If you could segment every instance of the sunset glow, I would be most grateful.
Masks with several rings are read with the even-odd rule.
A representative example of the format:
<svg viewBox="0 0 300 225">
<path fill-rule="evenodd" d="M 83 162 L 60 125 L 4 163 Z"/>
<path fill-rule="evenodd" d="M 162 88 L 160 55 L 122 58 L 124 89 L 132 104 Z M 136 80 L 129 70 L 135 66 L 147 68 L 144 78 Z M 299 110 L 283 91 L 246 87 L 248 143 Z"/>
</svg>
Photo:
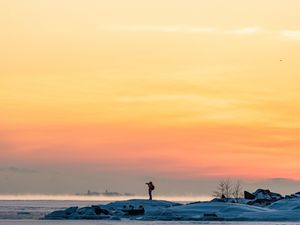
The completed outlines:
<svg viewBox="0 0 300 225">
<path fill-rule="evenodd" d="M 80 168 L 87 173 L 99 173 L 124 175 L 197 179 L 205 178 L 234 177 L 245 179 L 255 179 L 286 178 L 300 180 L 300 91 L 300 25 L 299 16 L 300 0 L 257 0 L 247 1 L 233 0 L 143 1 L 139 0 L 113 1 L 30 0 L 26 1 L 13 0 L 0 2 L 0 147 L 2 168 L 18 167 L 31 169 L 42 168 L 46 170 L 50 168 L 75 170 Z"/>
</svg>

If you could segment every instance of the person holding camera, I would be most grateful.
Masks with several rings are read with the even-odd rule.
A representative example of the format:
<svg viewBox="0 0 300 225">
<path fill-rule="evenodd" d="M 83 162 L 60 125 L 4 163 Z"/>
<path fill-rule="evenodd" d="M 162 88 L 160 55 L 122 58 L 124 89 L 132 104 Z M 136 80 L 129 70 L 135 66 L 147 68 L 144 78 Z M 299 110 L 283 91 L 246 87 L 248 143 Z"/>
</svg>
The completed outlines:
<svg viewBox="0 0 300 225">
<path fill-rule="evenodd" d="M 148 188 L 149 200 L 152 200 L 152 192 L 155 188 L 155 187 L 151 181 L 145 184 L 148 185 Z"/>
</svg>

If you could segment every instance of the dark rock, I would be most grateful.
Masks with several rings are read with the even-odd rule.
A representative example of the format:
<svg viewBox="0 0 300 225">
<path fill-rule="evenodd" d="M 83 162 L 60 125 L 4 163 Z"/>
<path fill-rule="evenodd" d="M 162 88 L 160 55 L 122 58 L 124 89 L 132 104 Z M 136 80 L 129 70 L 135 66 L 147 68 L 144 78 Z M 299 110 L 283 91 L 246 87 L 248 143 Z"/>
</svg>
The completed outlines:
<svg viewBox="0 0 300 225">
<path fill-rule="evenodd" d="M 298 193 L 294 194 L 291 194 L 290 197 L 293 198 L 299 198 L 300 196 L 300 194 L 296 194 Z"/>
<path fill-rule="evenodd" d="M 122 211 L 127 214 L 132 216 L 139 215 L 144 215 L 145 211 L 144 208 L 139 208 L 137 209 L 131 208 L 129 209 L 123 209 Z"/>
<path fill-rule="evenodd" d="M 76 212 L 78 208 L 79 207 L 69 207 L 71 208 L 67 208 L 65 211 L 65 214 L 68 215 L 70 215 Z"/>
<path fill-rule="evenodd" d="M 56 210 L 58 211 L 50 212 L 52 213 L 46 215 L 45 218 L 46 219 L 66 219 L 68 217 L 65 212 L 65 210 Z"/>
<path fill-rule="evenodd" d="M 256 199 L 252 201 L 250 201 L 247 203 L 248 205 L 261 206 L 261 207 L 263 206 L 267 206 L 274 202 L 274 201 L 267 199 Z"/>
<path fill-rule="evenodd" d="M 95 213 L 96 215 L 100 215 L 102 211 L 100 207 L 94 207 Z"/>
<path fill-rule="evenodd" d="M 105 209 L 102 209 L 100 206 L 92 205 L 92 207 L 94 210 L 96 215 L 99 215 L 104 214 L 105 215 L 109 215 L 109 211 Z"/>
<path fill-rule="evenodd" d="M 225 202 L 225 199 L 215 198 L 210 201 L 211 202 Z M 195 202 L 198 203 L 200 202 Z"/>
<path fill-rule="evenodd" d="M 277 193 L 271 192 L 270 190 L 264 189 L 259 189 L 257 190 L 252 194 L 256 196 L 256 199 L 268 199 L 273 201 L 277 201 L 278 200 L 283 199 L 282 195 L 281 195 Z"/>
<path fill-rule="evenodd" d="M 271 192 L 270 190 L 266 189 L 257 189 L 256 191 L 252 193 L 245 191 L 244 194 L 245 199 L 250 200 L 252 201 L 247 202 L 248 205 L 252 205 L 259 206 L 263 207 L 271 204 L 272 203 L 277 201 L 283 199 L 283 196 L 277 193 Z M 290 196 L 286 196 L 285 198 L 290 198 Z"/>
<path fill-rule="evenodd" d="M 96 215 L 95 210 L 91 207 L 82 207 L 84 208 L 79 208 L 76 213 L 79 215 L 87 215 L 91 216 L 92 215 Z"/>
<path fill-rule="evenodd" d="M 214 213 L 204 213 L 203 216 L 202 220 L 207 221 L 219 221 L 223 220 L 222 218 L 218 217 L 218 215 Z"/>
<path fill-rule="evenodd" d="M 253 194 L 247 191 L 244 191 L 244 198 L 250 200 L 252 200 L 256 198 L 257 197 Z"/>
</svg>

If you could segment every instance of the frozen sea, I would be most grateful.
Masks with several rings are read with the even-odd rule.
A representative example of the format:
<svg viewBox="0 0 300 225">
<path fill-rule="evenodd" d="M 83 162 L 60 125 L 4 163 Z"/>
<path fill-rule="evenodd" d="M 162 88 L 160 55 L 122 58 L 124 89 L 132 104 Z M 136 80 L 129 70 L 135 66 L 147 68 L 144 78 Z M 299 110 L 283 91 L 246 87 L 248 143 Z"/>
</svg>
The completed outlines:
<svg viewBox="0 0 300 225">
<path fill-rule="evenodd" d="M 300 224 L 300 222 L 290 223 L 292 222 L 201 222 L 189 221 L 185 222 L 165 221 L 134 221 L 130 220 L 112 221 L 92 221 L 82 220 L 78 221 L 60 220 L 40 220 L 44 215 L 52 211 L 72 206 L 77 206 L 81 207 L 86 206 L 97 204 L 104 204 L 109 202 L 107 201 L 100 201 L 66 200 L 0 200 L 0 225 L 68 225 L 136 225 L 172 225 L 170 224 L 179 225 L 199 224 L 220 225 L 226 225 L 224 224 L 233 225 L 252 225 L 256 224 L 261 225 L 291 225 Z"/>
</svg>

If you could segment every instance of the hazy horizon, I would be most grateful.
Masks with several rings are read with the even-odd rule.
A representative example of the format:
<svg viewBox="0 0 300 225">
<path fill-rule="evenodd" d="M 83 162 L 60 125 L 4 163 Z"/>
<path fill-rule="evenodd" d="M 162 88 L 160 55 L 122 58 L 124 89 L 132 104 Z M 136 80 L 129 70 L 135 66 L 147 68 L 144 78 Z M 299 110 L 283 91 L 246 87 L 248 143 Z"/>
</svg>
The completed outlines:
<svg viewBox="0 0 300 225">
<path fill-rule="evenodd" d="M 77 169 L 69 170 L 65 170 L 57 168 L 57 170 L 49 169 L 35 169 L 10 167 L 0 169 L 0 178 L 1 182 L 0 191 L 0 195 L 6 194 L 11 195 L 19 194 L 22 195 L 26 194 L 33 195 L 39 194 L 44 195 L 68 195 L 83 194 L 88 191 L 103 192 L 108 191 L 122 193 L 120 194 L 128 193 L 140 196 L 147 195 L 147 187 L 144 183 L 150 180 L 154 182 L 156 189 L 153 196 L 212 196 L 213 192 L 217 187 L 219 181 L 227 177 L 209 177 L 196 179 L 192 178 L 181 178 L 162 176 L 150 176 L 119 175 L 119 173 L 98 174 L 90 171 L 81 171 Z M 282 194 L 291 194 L 300 191 L 300 180 L 295 180 L 282 178 L 262 179 L 240 179 L 232 177 L 228 177 L 233 184 L 238 180 L 242 183 L 243 190 L 254 191 L 259 188 L 269 189 Z"/>
</svg>

